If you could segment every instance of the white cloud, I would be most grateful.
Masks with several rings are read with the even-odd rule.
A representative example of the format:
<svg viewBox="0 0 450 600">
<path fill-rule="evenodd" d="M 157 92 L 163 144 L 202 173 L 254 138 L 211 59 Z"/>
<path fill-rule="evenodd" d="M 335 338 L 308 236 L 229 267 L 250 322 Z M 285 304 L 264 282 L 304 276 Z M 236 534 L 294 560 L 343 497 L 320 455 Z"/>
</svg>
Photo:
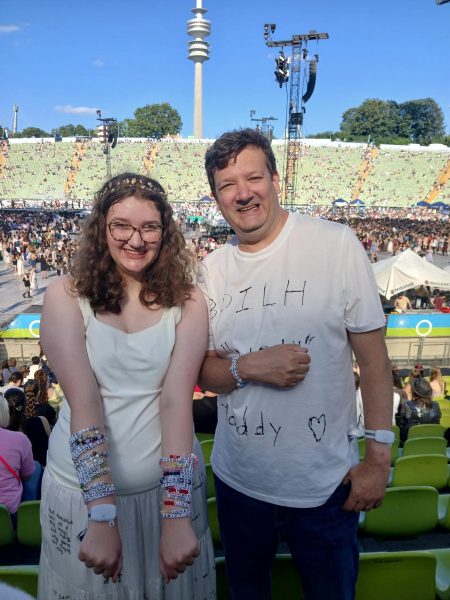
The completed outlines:
<svg viewBox="0 0 450 600">
<path fill-rule="evenodd" d="M 62 106 L 58 105 L 54 107 L 55 111 L 67 114 L 85 114 L 92 115 L 96 114 L 96 108 L 85 107 L 81 106 L 78 107 L 70 105 L 66 105 Z"/>
<path fill-rule="evenodd" d="M 93 65 L 99 68 L 104 67 L 104 62 L 100 59 L 96 59 L 92 61 L 92 63 Z"/>
<path fill-rule="evenodd" d="M 0 34 L 3 34 L 14 33 L 20 30 L 19 26 L 15 25 L 0 25 Z"/>
</svg>

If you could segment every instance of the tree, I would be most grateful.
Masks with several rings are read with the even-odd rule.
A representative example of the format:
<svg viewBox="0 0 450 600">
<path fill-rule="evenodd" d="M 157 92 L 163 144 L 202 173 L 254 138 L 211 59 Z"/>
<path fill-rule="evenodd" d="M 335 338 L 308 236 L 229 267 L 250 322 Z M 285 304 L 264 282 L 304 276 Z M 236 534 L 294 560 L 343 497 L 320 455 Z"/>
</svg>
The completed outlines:
<svg viewBox="0 0 450 600">
<path fill-rule="evenodd" d="M 31 138 L 35 137 L 42 138 L 46 138 L 51 137 L 50 134 L 41 129 L 37 127 L 28 127 L 23 129 L 20 133 L 16 134 L 16 137 L 25 138 Z"/>
<path fill-rule="evenodd" d="M 89 130 L 81 124 L 76 125 L 70 124 L 66 124 L 68 125 L 63 125 L 52 131 L 52 134 L 59 132 L 62 137 L 81 136 L 89 136 Z"/>
<path fill-rule="evenodd" d="M 410 134 L 410 119 L 408 115 L 401 116 L 398 104 L 394 101 L 385 101 L 378 99 L 367 99 L 358 107 L 351 108 L 344 112 L 341 124 L 341 135 L 348 139 L 353 139 L 357 138 L 362 139 L 375 138 L 388 138 L 393 137 L 408 138 Z"/>
<path fill-rule="evenodd" d="M 153 104 L 136 109 L 134 113 L 134 119 L 126 119 L 121 123 L 121 127 L 127 128 L 129 137 L 145 137 L 160 138 L 169 135 L 176 135 L 181 131 L 182 125 L 182 120 L 177 110 L 167 103 Z"/>
<path fill-rule="evenodd" d="M 423 144 L 428 144 L 433 141 L 440 141 L 445 136 L 444 117 L 441 109 L 433 99 L 428 98 L 421 100 L 413 100 L 398 104 L 394 101 L 385 101 L 377 99 L 367 99 L 358 107 L 353 107 L 344 112 L 341 124 L 341 135 L 344 139 L 353 140 L 374 140 L 378 143 L 399 143 L 404 144 L 412 141 Z"/>
<path fill-rule="evenodd" d="M 413 100 L 402 103 L 399 108 L 401 116 L 410 120 L 411 138 L 415 143 L 428 144 L 445 135 L 444 117 L 443 112 L 437 103 L 432 98 Z"/>
<path fill-rule="evenodd" d="M 307 138 L 318 139 L 324 139 L 335 140 L 340 135 L 339 132 L 327 131 L 323 131 L 325 132 L 314 133 L 316 134 L 311 134 L 306 136 Z"/>
</svg>

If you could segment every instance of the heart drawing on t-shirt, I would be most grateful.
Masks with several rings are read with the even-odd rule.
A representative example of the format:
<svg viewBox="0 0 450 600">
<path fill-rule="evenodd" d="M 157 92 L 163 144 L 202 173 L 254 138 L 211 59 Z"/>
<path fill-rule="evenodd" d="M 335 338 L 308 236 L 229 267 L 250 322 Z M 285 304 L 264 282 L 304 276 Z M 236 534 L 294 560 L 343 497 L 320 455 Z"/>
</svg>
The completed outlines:
<svg viewBox="0 0 450 600">
<path fill-rule="evenodd" d="M 316 441 L 320 442 L 325 432 L 326 426 L 326 419 L 325 414 L 321 414 L 319 418 L 315 417 L 310 418 L 308 423 L 309 427 L 313 434 Z"/>
</svg>

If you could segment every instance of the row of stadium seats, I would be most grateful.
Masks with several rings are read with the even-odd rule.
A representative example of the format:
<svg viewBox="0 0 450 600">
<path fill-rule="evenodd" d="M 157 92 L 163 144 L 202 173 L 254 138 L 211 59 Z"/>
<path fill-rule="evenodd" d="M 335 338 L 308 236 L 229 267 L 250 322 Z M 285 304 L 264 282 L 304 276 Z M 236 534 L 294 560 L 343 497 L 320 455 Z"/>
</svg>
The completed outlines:
<svg viewBox="0 0 450 600">
<path fill-rule="evenodd" d="M 449 154 L 444 152 L 413 152 L 405 150 L 381 150 L 368 159 L 366 147 L 333 147 L 309 145 L 301 143 L 296 199 L 299 204 L 329 204 L 336 198 L 352 199 L 357 189 L 359 197 L 368 205 L 410 206 L 425 198 L 436 183 L 448 163 Z M 93 141 L 84 141 L 81 153 L 76 143 L 30 143 L 3 145 L 0 167 L 0 198 L 8 199 L 47 200 L 63 199 L 66 183 L 70 181 L 70 197 L 76 200 L 89 201 L 106 177 L 104 145 Z M 111 150 L 111 171 L 113 175 L 126 171 L 149 174 L 159 180 L 166 188 L 172 201 L 195 201 L 210 193 L 204 169 L 204 155 L 209 142 L 119 140 L 117 146 Z M 274 143 L 273 147 L 280 173 L 282 173 L 285 159 L 285 144 Z M 450 185 L 447 181 L 436 200 L 450 199 Z M 153 149 L 155 150 L 150 174 L 147 159 Z"/>
<path fill-rule="evenodd" d="M 448 600 L 450 596 L 450 549 L 438 549 L 425 551 L 362 553 L 359 560 L 359 573 L 356 591 L 356 600 L 433 600 L 437 597 L 441 600 Z M 272 600 L 303 600 L 303 595 L 297 573 L 290 555 L 278 554 L 275 559 L 272 571 Z M 37 599 L 38 565 L 28 566 L 0 567 L 0 581 L 21 589 Z M 223 557 L 217 557 L 216 562 L 217 600 L 229 600 L 226 581 L 225 562 Z M 326 567 L 324 563 L 322 572 L 326 573 Z"/>
</svg>

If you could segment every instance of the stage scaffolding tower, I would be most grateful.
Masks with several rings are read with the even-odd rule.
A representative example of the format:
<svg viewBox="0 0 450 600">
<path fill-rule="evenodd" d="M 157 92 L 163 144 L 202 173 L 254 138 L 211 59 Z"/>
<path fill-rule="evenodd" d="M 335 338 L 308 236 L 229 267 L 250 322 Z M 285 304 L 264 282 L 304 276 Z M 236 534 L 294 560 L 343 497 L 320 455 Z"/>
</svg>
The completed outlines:
<svg viewBox="0 0 450 600">
<path fill-rule="evenodd" d="M 284 205 L 295 204 L 296 183 L 300 153 L 300 145 L 299 141 L 302 135 L 303 116 L 305 112 L 305 104 L 311 96 L 314 90 L 316 78 L 318 55 L 309 58 L 307 46 L 309 41 L 326 39 L 330 38 L 328 33 L 319 33 L 313 30 L 305 34 L 293 35 L 291 39 L 276 41 L 270 39 L 276 28 L 276 24 L 264 24 L 264 38 L 267 46 L 281 48 L 279 55 L 275 60 L 276 66 L 275 77 L 281 89 L 290 79 L 290 84 L 287 113 L 285 162 L 281 200 Z M 287 46 L 292 48 L 291 57 L 285 57 L 284 50 Z M 305 93 L 301 93 L 307 80 Z"/>
</svg>

